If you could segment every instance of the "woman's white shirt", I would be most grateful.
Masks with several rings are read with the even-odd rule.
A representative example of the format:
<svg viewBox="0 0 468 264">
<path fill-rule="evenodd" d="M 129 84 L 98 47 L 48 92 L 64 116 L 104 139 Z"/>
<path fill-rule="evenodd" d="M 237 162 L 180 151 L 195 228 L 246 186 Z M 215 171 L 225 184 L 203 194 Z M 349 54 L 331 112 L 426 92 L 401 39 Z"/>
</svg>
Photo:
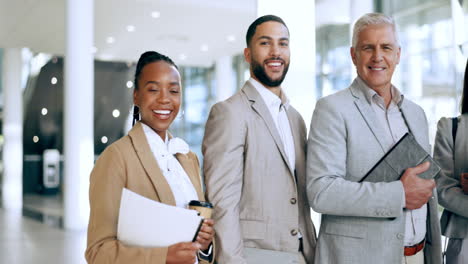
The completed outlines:
<svg viewBox="0 0 468 264">
<path fill-rule="evenodd" d="M 189 150 L 188 144 L 180 138 L 176 138 L 168 139 L 168 134 L 166 133 L 165 141 L 153 130 L 147 125 L 142 123 L 142 126 L 151 150 L 159 166 L 171 189 L 175 199 L 177 207 L 188 208 L 188 203 L 192 200 L 198 200 L 197 193 L 190 179 L 185 171 L 176 158 L 174 154 L 178 153 L 187 154 Z"/>
</svg>

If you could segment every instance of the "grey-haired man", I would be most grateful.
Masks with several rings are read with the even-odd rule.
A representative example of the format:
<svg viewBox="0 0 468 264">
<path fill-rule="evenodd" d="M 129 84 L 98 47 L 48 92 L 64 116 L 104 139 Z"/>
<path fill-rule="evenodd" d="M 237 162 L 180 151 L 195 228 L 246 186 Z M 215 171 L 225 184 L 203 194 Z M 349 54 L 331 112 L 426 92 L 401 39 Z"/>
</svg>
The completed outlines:
<svg viewBox="0 0 468 264">
<path fill-rule="evenodd" d="M 416 167 L 407 169 L 400 180 L 387 183 L 359 182 L 363 177 L 396 142 L 407 132 L 411 132 L 422 147 L 427 151 L 431 151 L 428 136 L 427 120 L 423 109 L 403 96 L 397 88 L 391 84 L 393 73 L 400 59 L 400 47 L 398 43 L 396 28 L 393 19 L 383 14 L 371 13 L 361 17 L 354 26 L 353 41 L 350 53 L 358 75 L 349 88 L 318 100 L 313 116 L 308 141 L 307 164 L 307 184 L 309 201 L 314 210 L 323 214 L 319 238 L 316 252 L 315 263 L 370 263 L 386 263 L 390 264 L 405 263 L 441 263 L 442 259 L 441 253 L 440 230 L 437 213 L 437 203 L 434 180 L 421 179 L 417 175 L 427 170 L 430 164 L 424 163 Z"/>
</svg>

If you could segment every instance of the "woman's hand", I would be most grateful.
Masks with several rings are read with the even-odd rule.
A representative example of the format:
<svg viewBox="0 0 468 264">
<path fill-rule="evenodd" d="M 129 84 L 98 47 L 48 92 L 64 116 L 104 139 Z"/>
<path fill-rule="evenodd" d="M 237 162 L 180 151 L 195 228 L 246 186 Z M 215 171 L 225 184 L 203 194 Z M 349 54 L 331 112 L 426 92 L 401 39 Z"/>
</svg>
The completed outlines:
<svg viewBox="0 0 468 264">
<path fill-rule="evenodd" d="M 196 240 L 201 246 L 200 250 L 204 251 L 208 249 L 213 240 L 215 232 L 213 227 L 214 223 L 214 219 L 205 219 Z"/>
<path fill-rule="evenodd" d="M 196 262 L 197 258 L 197 252 L 201 247 L 201 245 L 197 242 L 191 243 L 193 242 L 182 242 L 169 246 L 167 253 L 166 262 L 166 264 L 192 264 Z"/>
</svg>

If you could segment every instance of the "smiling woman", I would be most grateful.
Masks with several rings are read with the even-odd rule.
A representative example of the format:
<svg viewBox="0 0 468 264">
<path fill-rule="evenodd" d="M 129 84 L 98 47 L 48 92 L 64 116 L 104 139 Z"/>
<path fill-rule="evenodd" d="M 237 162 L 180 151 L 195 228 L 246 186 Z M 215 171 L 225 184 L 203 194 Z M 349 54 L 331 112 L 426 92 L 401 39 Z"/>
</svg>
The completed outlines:
<svg viewBox="0 0 468 264">
<path fill-rule="evenodd" d="M 126 188 L 147 198 L 170 205 L 186 208 L 191 200 L 205 200 L 200 176 L 198 159 L 181 138 L 175 138 L 167 131 L 179 111 L 181 99 L 181 78 L 177 67 L 171 59 L 154 51 L 142 53 L 137 64 L 135 78 L 133 126 L 128 135 L 108 146 L 97 161 L 90 178 L 90 205 L 91 211 L 88 229 L 88 241 L 86 256 L 88 263 L 135 263 L 180 264 L 207 263 L 214 262 L 213 244 L 214 232 L 212 219 L 205 219 L 195 242 L 186 241 L 165 247 L 144 248 L 127 245 L 117 239 L 117 227 L 122 189 Z"/>
<path fill-rule="evenodd" d="M 161 60 L 145 63 L 148 57 L 150 62 L 152 57 L 154 58 L 159 57 L 149 52 L 142 54 L 143 62 L 137 65 L 137 72 L 135 78 L 134 103 L 139 110 L 139 114 L 141 117 L 141 122 L 149 126 L 164 140 L 166 136 L 166 131 L 177 115 L 180 107 L 181 97 L 181 78 L 178 70 L 175 64 L 167 57 L 161 57 Z M 139 116 L 134 116 L 135 120 Z"/>
</svg>

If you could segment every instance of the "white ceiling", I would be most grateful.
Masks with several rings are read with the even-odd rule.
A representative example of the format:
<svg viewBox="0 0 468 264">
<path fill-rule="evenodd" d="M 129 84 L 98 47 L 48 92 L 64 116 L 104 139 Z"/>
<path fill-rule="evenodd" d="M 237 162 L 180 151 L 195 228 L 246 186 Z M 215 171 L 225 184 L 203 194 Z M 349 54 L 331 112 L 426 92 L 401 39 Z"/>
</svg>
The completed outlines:
<svg viewBox="0 0 468 264">
<path fill-rule="evenodd" d="M 141 53 L 147 50 L 155 50 L 168 55 L 180 65 L 203 66 L 211 66 L 216 59 L 222 56 L 240 54 L 245 46 L 245 33 L 249 24 L 256 18 L 256 0 L 99 0 L 95 0 L 94 23 L 94 41 L 96 49 L 95 58 L 103 60 L 126 61 L 136 61 Z M 28 47 L 34 52 L 42 52 L 57 55 L 63 55 L 65 48 L 65 8 L 66 0 L 0 0 L 0 47 Z M 160 18 L 153 18 L 151 14 L 156 11 L 160 13 Z M 113 44 L 106 43 L 109 36 L 115 39 Z M 132 32 L 126 30 L 129 25 L 136 29 Z M 227 41 L 228 36 L 233 36 L 235 41 Z"/>
</svg>

